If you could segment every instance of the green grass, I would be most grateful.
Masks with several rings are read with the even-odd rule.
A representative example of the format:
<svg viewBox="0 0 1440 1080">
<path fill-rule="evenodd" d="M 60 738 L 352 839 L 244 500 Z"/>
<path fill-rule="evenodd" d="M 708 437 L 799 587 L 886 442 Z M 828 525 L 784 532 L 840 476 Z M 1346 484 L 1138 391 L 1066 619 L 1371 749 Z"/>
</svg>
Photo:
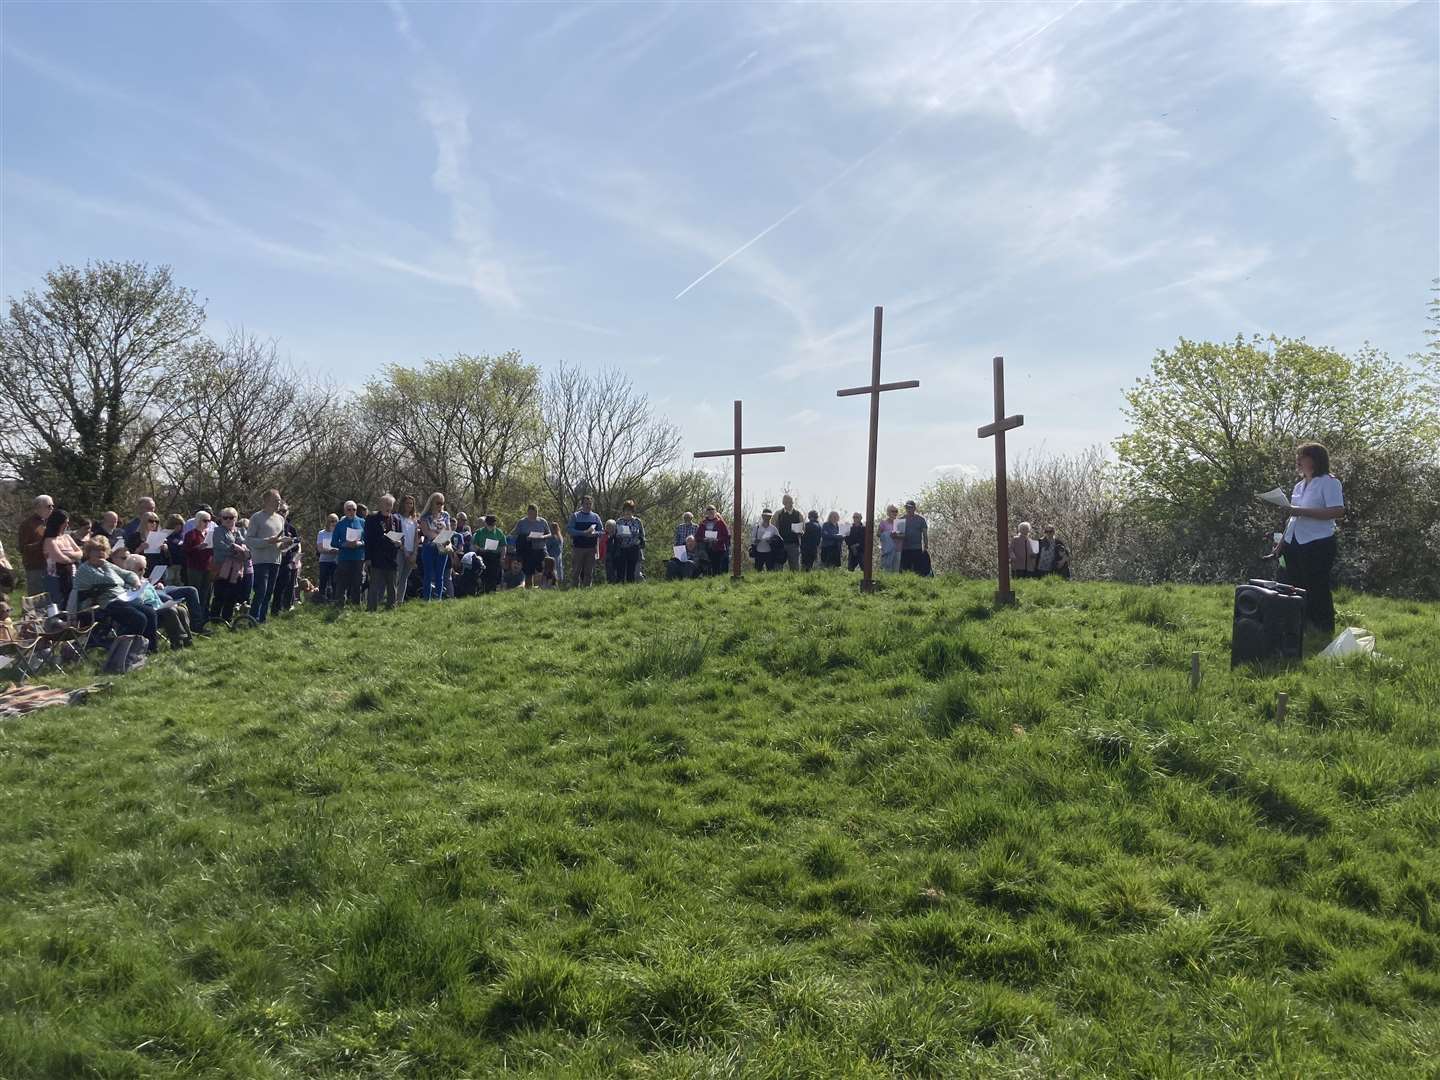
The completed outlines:
<svg viewBox="0 0 1440 1080">
<path fill-rule="evenodd" d="M 840 573 L 491 597 L 372 616 L 307 614 L 161 658 L 88 704 L 0 724 L 0 1076 L 456 1077 L 510 1072 L 540 1076 L 1400 1077 L 1432 1075 L 1440 1048 L 1440 608 L 1342 595 L 1342 618 L 1376 631 L 1384 660 L 1229 670 L 1229 591 L 1020 582 L 1020 607 L 991 613 L 986 583 L 906 578 L 867 598 Z M 1203 653 L 1204 683 L 1188 690 L 1189 652 Z M 1272 722 L 1277 692 L 1291 697 L 1286 725 Z"/>
</svg>

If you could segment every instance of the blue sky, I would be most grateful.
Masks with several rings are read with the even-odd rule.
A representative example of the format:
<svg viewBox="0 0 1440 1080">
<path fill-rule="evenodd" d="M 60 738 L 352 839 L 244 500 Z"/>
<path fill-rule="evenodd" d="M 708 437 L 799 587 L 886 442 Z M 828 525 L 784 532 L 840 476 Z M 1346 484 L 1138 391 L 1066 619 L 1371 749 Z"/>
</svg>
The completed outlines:
<svg viewBox="0 0 1440 1080">
<path fill-rule="evenodd" d="M 882 401 L 880 497 L 903 498 L 949 467 L 989 472 L 990 448 L 974 432 L 990 415 L 989 357 L 1006 355 L 1010 409 L 1027 415 L 1014 450 L 1070 451 L 1119 434 L 1121 393 L 1174 340 L 1274 331 L 1350 349 L 1368 340 L 1399 358 L 1420 348 L 1431 279 L 1440 274 L 1439 4 L 1405 4 L 495 4 L 7 4 L 3 5 L 3 293 L 19 294 L 57 262 L 120 257 L 168 264 L 207 300 L 214 333 L 236 325 L 275 338 L 297 368 L 356 387 L 385 363 L 516 348 L 533 362 L 622 367 L 684 431 L 688 451 L 729 444 L 731 400 L 745 399 L 747 441 L 791 450 L 746 461 L 750 490 L 852 508 L 863 498 L 866 403 L 833 395 L 868 378 L 871 308 L 886 306 L 885 378 L 923 381 Z"/>
</svg>

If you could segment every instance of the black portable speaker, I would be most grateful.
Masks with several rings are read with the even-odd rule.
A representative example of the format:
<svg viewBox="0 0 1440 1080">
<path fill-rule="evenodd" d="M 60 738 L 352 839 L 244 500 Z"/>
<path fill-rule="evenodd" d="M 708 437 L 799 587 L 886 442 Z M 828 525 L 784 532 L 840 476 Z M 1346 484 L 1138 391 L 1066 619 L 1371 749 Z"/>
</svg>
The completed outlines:
<svg viewBox="0 0 1440 1080">
<path fill-rule="evenodd" d="M 1278 582 L 1252 579 L 1245 584 L 1236 587 L 1233 614 L 1232 643 L 1232 667 L 1240 663 L 1276 658 L 1298 658 L 1301 654 L 1306 603 L 1304 590 Z"/>
</svg>

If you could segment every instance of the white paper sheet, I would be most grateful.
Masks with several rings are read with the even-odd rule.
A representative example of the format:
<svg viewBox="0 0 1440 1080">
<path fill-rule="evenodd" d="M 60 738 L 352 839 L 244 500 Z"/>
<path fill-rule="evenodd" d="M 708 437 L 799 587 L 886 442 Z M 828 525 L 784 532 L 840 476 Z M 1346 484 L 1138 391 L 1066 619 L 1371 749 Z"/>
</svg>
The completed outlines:
<svg viewBox="0 0 1440 1080">
<path fill-rule="evenodd" d="M 1032 538 L 1029 540 L 1030 550 L 1032 554 L 1038 554 L 1040 549 L 1040 544 L 1038 540 Z"/>
<path fill-rule="evenodd" d="M 804 523 L 792 523 L 791 527 L 794 534 L 799 535 L 803 534 L 804 530 Z"/>
<path fill-rule="evenodd" d="M 847 522 L 841 522 L 838 526 L 840 536 L 844 537 L 848 536 L 851 529 L 851 523 Z"/>
<path fill-rule="evenodd" d="M 398 544 L 403 542 L 404 536 L 402 531 L 386 531 L 385 536 L 391 541 Z"/>
<path fill-rule="evenodd" d="M 543 532 L 533 531 L 528 534 L 528 538 L 532 541 L 543 541 L 548 540 L 550 534 Z"/>
<path fill-rule="evenodd" d="M 718 530 L 706 530 L 705 534 L 705 539 L 712 542 L 718 539 Z"/>
<path fill-rule="evenodd" d="M 674 558 L 683 562 L 688 560 L 688 552 L 685 544 L 673 545 Z"/>
<path fill-rule="evenodd" d="M 494 538 L 486 538 L 484 541 L 484 551 L 497 551 L 499 546 L 499 541 Z"/>
<path fill-rule="evenodd" d="M 454 534 L 452 529 L 442 529 L 436 535 L 434 542 L 437 547 L 444 547 L 449 543 Z"/>
<path fill-rule="evenodd" d="M 143 587 L 127 591 L 122 594 L 121 598 L 128 602 L 134 602 L 142 599 L 144 592 Z"/>
<path fill-rule="evenodd" d="M 617 535 L 627 537 L 631 534 L 631 530 L 629 526 L 617 525 Z"/>
<path fill-rule="evenodd" d="M 358 542 L 362 540 L 363 536 L 363 528 L 347 527 L 345 540 L 348 542 Z"/>
<path fill-rule="evenodd" d="M 157 565 L 150 570 L 148 577 L 148 581 L 152 584 L 158 584 L 164 577 L 167 567 L 163 565 Z"/>
<path fill-rule="evenodd" d="M 1281 488 L 1276 487 L 1266 492 L 1260 493 L 1256 493 L 1256 497 L 1260 500 L 1279 507 L 1288 509 L 1290 505 L 1289 500 Z"/>
<path fill-rule="evenodd" d="M 171 535 L 170 531 L 161 530 L 157 530 L 147 535 L 146 545 L 145 549 L 147 553 L 157 553 L 161 551 L 165 541 Z"/>
</svg>

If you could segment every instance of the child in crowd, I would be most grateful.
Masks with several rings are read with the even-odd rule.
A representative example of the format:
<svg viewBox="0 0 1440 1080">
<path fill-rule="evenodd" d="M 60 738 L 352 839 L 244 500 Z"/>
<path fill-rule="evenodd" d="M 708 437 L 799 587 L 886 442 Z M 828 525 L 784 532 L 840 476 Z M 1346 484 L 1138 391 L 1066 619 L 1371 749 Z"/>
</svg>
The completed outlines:
<svg viewBox="0 0 1440 1080">
<path fill-rule="evenodd" d="M 559 587 L 559 580 L 557 572 L 558 563 L 554 557 L 547 555 L 543 560 L 538 582 L 538 589 L 555 589 Z"/>
</svg>

